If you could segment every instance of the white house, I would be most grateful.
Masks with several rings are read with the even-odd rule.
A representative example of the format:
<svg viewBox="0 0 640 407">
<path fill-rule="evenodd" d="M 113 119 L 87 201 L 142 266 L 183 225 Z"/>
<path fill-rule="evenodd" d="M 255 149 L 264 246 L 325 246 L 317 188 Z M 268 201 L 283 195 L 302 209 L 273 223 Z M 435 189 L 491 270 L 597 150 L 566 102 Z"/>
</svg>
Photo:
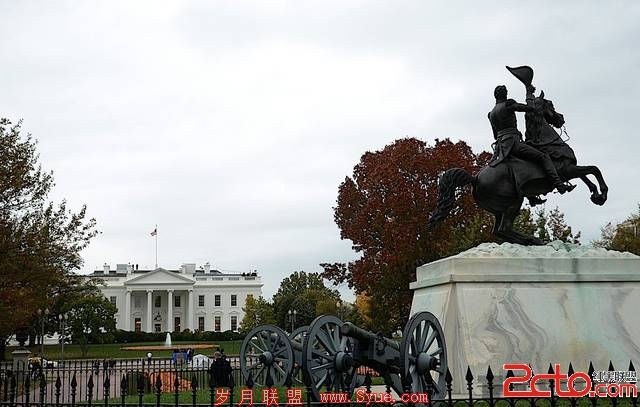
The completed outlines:
<svg viewBox="0 0 640 407">
<path fill-rule="evenodd" d="M 211 270 L 209 263 L 196 270 L 196 264 L 184 264 L 177 270 L 168 270 L 161 268 L 153 270 L 139 270 L 137 266 L 129 264 L 117 264 L 115 271 L 105 264 L 103 270 L 96 270 L 87 277 L 94 279 L 100 279 L 105 283 L 100 286 L 103 293 L 118 309 L 116 321 L 118 329 L 152 332 L 169 332 L 186 330 L 215 331 L 219 332 L 228 330 L 237 331 L 244 314 L 242 309 L 248 296 L 259 297 L 261 293 L 262 282 L 256 272 L 240 273 L 223 273 L 217 270 Z"/>
</svg>

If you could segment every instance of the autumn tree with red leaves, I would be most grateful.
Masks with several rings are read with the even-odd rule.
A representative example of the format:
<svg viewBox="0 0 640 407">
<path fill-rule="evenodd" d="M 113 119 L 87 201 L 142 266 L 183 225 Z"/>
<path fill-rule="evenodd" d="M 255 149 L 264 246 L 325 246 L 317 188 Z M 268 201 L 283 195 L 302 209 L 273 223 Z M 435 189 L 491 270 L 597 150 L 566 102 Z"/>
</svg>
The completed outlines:
<svg viewBox="0 0 640 407">
<path fill-rule="evenodd" d="M 372 300 L 371 326 L 367 328 L 390 333 L 403 326 L 409 316 L 412 294 L 409 284 L 415 280 L 416 266 L 454 254 L 491 239 L 490 232 L 492 224 L 491 216 L 477 207 L 469 191 L 461 193 L 457 202 L 457 208 L 448 219 L 434 229 L 427 229 L 428 215 L 435 209 L 438 197 L 437 179 L 440 173 L 450 168 L 459 167 L 474 175 L 488 160 L 491 154 L 484 152 L 476 155 L 465 142 L 452 143 L 449 139 L 436 140 L 433 147 L 413 137 L 397 140 L 380 151 L 365 153 L 355 167 L 352 177 L 346 177 L 339 187 L 337 205 L 334 209 L 334 218 L 341 232 L 341 238 L 351 240 L 355 251 L 362 255 L 359 259 L 350 263 L 321 264 L 324 269 L 323 277 L 337 284 L 346 282 L 359 294 L 365 294 Z"/>
</svg>

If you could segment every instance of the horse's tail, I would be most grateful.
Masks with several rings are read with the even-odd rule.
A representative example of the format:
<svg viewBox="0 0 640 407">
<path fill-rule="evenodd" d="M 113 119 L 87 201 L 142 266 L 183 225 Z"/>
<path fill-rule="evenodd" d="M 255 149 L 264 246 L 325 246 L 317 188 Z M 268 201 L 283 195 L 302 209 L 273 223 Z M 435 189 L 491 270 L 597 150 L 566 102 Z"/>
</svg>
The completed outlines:
<svg viewBox="0 0 640 407">
<path fill-rule="evenodd" d="M 444 220 L 453 208 L 455 203 L 455 192 L 458 187 L 462 187 L 471 184 L 475 184 L 477 178 L 472 176 L 463 169 L 461 168 L 454 168 L 448 170 L 441 175 L 439 179 L 439 194 L 437 208 L 432 214 L 428 222 L 428 228 L 432 227 Z"/>
</svg>

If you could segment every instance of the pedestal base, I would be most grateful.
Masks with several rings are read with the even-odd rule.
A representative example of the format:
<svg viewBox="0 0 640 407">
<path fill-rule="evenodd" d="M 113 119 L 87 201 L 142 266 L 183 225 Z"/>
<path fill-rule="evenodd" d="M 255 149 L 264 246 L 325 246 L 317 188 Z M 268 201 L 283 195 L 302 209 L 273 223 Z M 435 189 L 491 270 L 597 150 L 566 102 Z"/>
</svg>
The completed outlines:
<svg viewBox="0 0 640 407">
<path fill-rule="evenodd" d="M 442 323 L 448 352 L 449 367 L 454 378 L 454 393 L 466 393 L 465 373 L 468 365 L 481 384 L 486 382 L 485 377 L 489 364 L 495 376 L 495 394 L 501 394 L 501 385 L 506 373 L 502 368 L 503 363 L 529 363 L 535 372 L 547 372 L 549 364 L 560 363 L 565 374 L 571 361 L 575 370 L 586 372 L 590 362 L 599 370 L 607 370 L 610 359 L 617 370 L 627 370 L 630 360 L 640 362 L 640 256 L 555 242 L 543 247 L 531 247 L 509 244 L 483 244 L 460 254 L 419 267 L 416 281 L 410 286 L 414 291 L 412 312 L 429 311 L 435 314 Z M 477 386 L 476 393 L 483 393 L 482 386 Z"/>
</svg>

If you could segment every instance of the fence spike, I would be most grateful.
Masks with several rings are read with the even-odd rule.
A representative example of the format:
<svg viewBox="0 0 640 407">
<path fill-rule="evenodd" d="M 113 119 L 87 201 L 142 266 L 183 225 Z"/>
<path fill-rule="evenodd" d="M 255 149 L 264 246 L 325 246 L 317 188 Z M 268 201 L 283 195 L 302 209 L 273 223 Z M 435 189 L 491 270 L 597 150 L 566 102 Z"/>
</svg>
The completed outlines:
<svg viewBox="0 0 640 407">
<path fill-rule="evenodd" d="M 551 364 L 550 362 L 548 370 L 548 374 L 553 374 L 554 372 L 553 366 Z"/>
<path fill-rule="evenodd" d="M 628 370 L 631 371 L 635 371 L 634 365 L 633 364 L 631 360 L 630 359 Z"/>
<path fill-rule="evenodd" d="M 571 362 L 570 361 L 568 369 L 568 373 L 567 373 L 569 377 L 573 375 L 575 372 Z"/>
<path fill-rule="evenodd" d="M 608 371 L 613 371 L 615 370 L 611 360 L 609 362 Z"/>
<path fill-rule="evenodd" d="M 489 364 L 486 376 L 487 381 L 492 384 L 492 383 L 494 379 L 494 375 L 491 369 L 490 365 Z"/>
<path fill-rule="evenodd" d="M 445 375 L 445 381 L 447 384 L 451 384 L 453 382 L 453 378 L 451 373 L 448 367 L 447 368 Z"/>
<path fill-rule="evenodd" d="M 472 382 L 474 378 L 470 369 L 470 367 L 469 365 L 466 373 L 465 378 L 468 383 L 470 383 Z"/>
<path fill-rule="evenodd" d="M 252 377 L 252 375 L 250 371 L 249 374 L 246 380 L 246 387 L 250 389 L 252 389 L 253 388 L 255 383 Z"/>
</svg>

